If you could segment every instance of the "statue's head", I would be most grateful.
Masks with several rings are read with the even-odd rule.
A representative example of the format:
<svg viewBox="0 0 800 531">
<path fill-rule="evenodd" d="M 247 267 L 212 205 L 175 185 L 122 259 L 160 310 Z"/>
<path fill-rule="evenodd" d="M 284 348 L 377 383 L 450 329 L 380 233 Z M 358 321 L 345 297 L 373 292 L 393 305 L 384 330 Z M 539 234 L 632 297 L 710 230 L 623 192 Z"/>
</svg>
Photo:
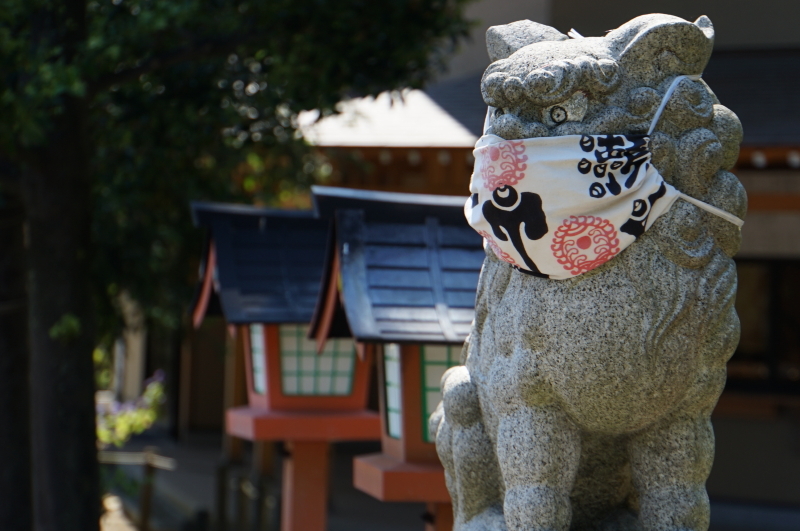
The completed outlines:
<svg viewBox="0 0 800 531">
<path fill-rule="evenodd" d="M 490 120 L 490 132 L 508 140 L 513 139 L 582 134 L 645 134 L 669 84 L 678 76 L 703 74 L 714 44 L 714 27 L 705 15 L 692 23 L 672 15 L 654 14 L 638 17 L 601 37 L 571 38 L 551 27 L 526 20 L 489 28 L 486 34 L 487 47 L 492 61 L 481 79 L 481 93 L 486 104 L 496 109 Z M 673 182 L 673 172 L 680 150 L 679 139 L 691 130 L 706 130 L 703 151 L 704 173 L 731 168 L 736 162 L 742 137 L 741 126 L 733 113 L 721 105 L 704 81 L 686 81 L 680 84 L 665 108 L 652 142 L 653 162 L 667 181 Z M 686 182 L 682 191 L 703 196 L 702 182 Z"/>
<path fill-rule="evenodd" d="M 507 139 L 573 134 L 644 133 L 667 85 L 678 75 L 701 74 L 711 54 L 714 37 L 713 26 L 708 18 L 702 16 L 694 24 L 673 16 L 656 14 L 638 17 L 603 37 L 571 38 L 548 26 L 526 21 L 491 27 L 487 33 L 487 45 L 492 62 L 483 76 L 481 90 L 487 104 L 498 109 L 491 125 L 495 134 Z M 665 116 L 680 114 L 683 128 L 699 125 L 713 114 L 714 95 L 701 83 L 685 84 L 674 98 L 675 103 Z"/>
<path fill-rule="evenodd" d="M 485 103 L 496 110 L 489 116 L 488 131 L 507 140 L 570 135 L 646 134 L 669 87 L 678 76 L 702 74 L 710 58 L 714 40 L 713 24 L 705 15 L 693 22 L 669 15 L 652 14 L 638 17 L 601 37 L 567 36 L 551 27 L 526 20 L 489 28 L 487 32 L 487 48 L 492 62 L 483 75 L 480 87 Z M 665 180 L 690 196 L 708 200 L 740 216 L 744 215 L 743 193 L 735 177 L 727 172 L 736 162 L 742 137 L 741 125 L 734 113 L 724 107 L 704 81 L 685 78 L 669 98 L 650 142 L 653 163 Z M 739 241 L 738 230 L 723 230 L 732 233 L 724 246 L 728 253 L 735 252 Z M 687 225 L 696 226 L 698 221 L 686 220 Z M 732 193 L 738 197 L 727 199 Z"/>
</svg>

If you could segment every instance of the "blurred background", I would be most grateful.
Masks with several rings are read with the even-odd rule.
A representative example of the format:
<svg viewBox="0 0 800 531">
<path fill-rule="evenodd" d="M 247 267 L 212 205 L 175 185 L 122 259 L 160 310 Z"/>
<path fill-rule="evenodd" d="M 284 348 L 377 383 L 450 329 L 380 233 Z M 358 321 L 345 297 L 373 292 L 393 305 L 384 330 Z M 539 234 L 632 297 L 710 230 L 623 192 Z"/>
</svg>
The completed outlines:
<svg viewBox="0 0 800 531">
<path fill-rule="evenodd" d="M 0 306 L 0 529 L 92 530 L 103 513 L 104 529 L 123 529 L 140 521 L 143 501 L 153 530 L 278 529 L 281 467 L 253 475 L 262 447 L 224 434 L 224 409 L 245 403 L 236 346 L 219 303 L 212 300 L 199 323 L 192 323 L 208 255 L 208 234 L 193 224 L 190 201 L 220 201 L 283 209 L 310 209 L 312 184 L 372 190 L 467 196 L 474 142 L 480 137 L 485 111 L 478 84 L 488 62 L 483 35 L 489 26 L 525 19 L 597 37 L 641 14 L 660 11 L 691 20 L 707 14 L 716 28 L 715 51 L 703 77 L 721 101 L 741 118 L 745 134 L 735 172 L 748 191 L 749 207 L 738 264 L 741 341 L 728 369 L 728 384 L 713 417 L 718 450 L 708 483 L 714 531 L 800 529 L 800 260 L 800 56 L 800 3 L 793 0 L 680 0 L 593 2 L 582 0 L 306 0 L 258 2 L 227 0 L 2 0 L 0 8 Z M 423 529 L 426 509 L 422 504 L 382 503 L 352 488 L 351 457 L 380 449 L 379 442 L 334 444 L 328 529 Z"/>
</svg>

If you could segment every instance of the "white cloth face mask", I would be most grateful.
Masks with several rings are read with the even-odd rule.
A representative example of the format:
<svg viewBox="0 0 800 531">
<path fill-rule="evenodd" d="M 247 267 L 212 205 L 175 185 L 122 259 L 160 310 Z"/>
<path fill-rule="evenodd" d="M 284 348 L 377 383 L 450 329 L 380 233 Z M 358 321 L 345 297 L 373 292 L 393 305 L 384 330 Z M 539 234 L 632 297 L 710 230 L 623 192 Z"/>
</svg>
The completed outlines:
<svg viewBox="0 0 800 531">
<path fill-rule="evenodd" d="M 527 273 L 551 279 L 567 279 L 589 271 L 605 263 L 631 244 L 680 198 L 742 227 L 743 221 L 729 213 L 683 194 L 663 179 L 651 162 L 650 137 L 671 95 L 684 78 L 698 80 L 701 76 L 679 76 L 670 85 L 656 113 L 647 135 L 610 134 L 606 135 L 573 135 L 512 140 L 485 133 L 478 141 L 474 150 L 475 164 L 470 186 L 471 196 L 465 206 L 465 215 L 470 225 L 482 236 L 498 258 Z"/>
</svg>

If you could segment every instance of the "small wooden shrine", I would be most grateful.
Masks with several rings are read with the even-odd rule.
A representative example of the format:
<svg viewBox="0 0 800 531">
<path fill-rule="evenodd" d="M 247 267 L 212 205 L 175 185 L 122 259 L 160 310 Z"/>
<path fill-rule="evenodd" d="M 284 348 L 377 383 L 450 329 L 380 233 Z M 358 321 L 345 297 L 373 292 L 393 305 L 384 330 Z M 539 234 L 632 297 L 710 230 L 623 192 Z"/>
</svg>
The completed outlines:
<svg viewBox="0 0 800 531">
<path fill-rule="evenodd" d="M 284 211 L 208 203 L 193 203 L 192 208 L 196 224 L 211 229 L 201 291 L 194 309 L 193 322 L 198 326 L 215 292 L 223 314 L 234 333 L 241 336 L 240 349 L 245 362 L 248 405 L 226 410 L 226 434 L 255 442 L 284 441 L 288 454 L 283 460 L 282 531 L 322 531 L 326 530 L 330 442 L 341 440 L 377 440 L 380 436 L 380 422 L 377 414 L 366 409 L 371 358 L 363 349 L 360 357 L 352 338 L 332 339 L 321 348 L 308 335 L 308 325 L 319 295 L 330 222 L 315 218 L 312 212 Z"/>
<path fill-rule="evenodd" d="M 356 341 L 378 347 L 382 453 L 357 457 L 354 463 L 354 486 L 383 501 L 427 502 L 426 530 L 451 530 L 452 511 L 442 469 L 428 427 L 428 419 L 441 399 L 439 380 L 448 368 L 459 363 L 460 352 L 473 320 L 476 285 L 484 255 L 481 237 L 467 225 L 462 211 L 465 198 L 313 187 L 314 200 L 319 216 L 335 218 L 334 245 L 329 246 L 325 285 L 311 327 L 319 344 L 348 331 Z"/>
</svg>

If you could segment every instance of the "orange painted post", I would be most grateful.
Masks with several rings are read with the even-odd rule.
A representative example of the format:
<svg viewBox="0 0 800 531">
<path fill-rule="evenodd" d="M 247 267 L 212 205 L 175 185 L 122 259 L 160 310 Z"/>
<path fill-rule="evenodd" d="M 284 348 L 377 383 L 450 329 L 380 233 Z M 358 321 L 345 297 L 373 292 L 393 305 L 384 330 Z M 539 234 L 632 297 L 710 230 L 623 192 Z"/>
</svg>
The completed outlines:
<svg viewBox="0 0 800 531">
<path fill-rule="evenodd" d="M 329 462 L 330 442 L 344 440 L 375 440 L 379 438 L 380 422 L 377 414 L 368 410 L 335 412 L 329 411 L 281 411 L 252 407 L 229 408 L 226 414 L 226 433 L 232 436 L 263 443 L 268 441 L 285 440 L 290 454 L 283 460 L 282 514 L 281 531 L 325 531 L 327 519 L 327 502 L 329 479 Z"/>
<path fill-rule="evenodd" d="M 426 505 L 425 526 L 425 531 L 452 531 L 453 525 L 453 516 L 452 505 L 449 503 L 429 503 Z"/>
<path fill-rule="evenodd" d="M 326 441 L 292 441 L 287 444 L 289 455 L 283 460 L 283 491 L 281 531 L 325 531 L 327 523 L 327 507 L 329 476 L 330 444 Z"/>
<path fill-rule="evenodd" d="M 425 516 L 425 531 L 452 531 L 453 519 L 451 499 L 445 483 L 444 471 L 436 453 L 435 445 L 426 434 L 428 408 L 422 395 L 429 390 L 432 376 L 423 376 L 430 363 L 425 361 L 430 346 L 409 343 L 395 346 L 392 360 L 397 366 L 390 369 L 386 359 L 388 345 L 384 345 L 382 358 L 379 362 L 380 405 L 382 424 L 382 453 L 358 456 L 354 460 L 354 485 L 360 490 L 382 501 L 399 502 L 425 502 L 427 509 Z M 389 415 L 393 406 L 400 412 L 399 424 L 390 430 Z M 392 407 L 388 401 L 389 387 L 399 386 L 399 392 Z M 452 364 L 451 354 L 447 353 L 448 364 Z M 441 365 L 444 361 L 440 359 L 434 363 Z"/>
<path fill-rule="evenodd" d="M 224 384 L 224 406 L 226 410 L 247 403 L 245 378 L 244 351 L 245 346 L 244 342 L 246 329 L 242 327 L 229 327 L 226 342 Z M 223 460 L 230 463 L 241 461 L 243 453 L 243 442 L 227 432 L 223 438 Z"/>
</svg>

